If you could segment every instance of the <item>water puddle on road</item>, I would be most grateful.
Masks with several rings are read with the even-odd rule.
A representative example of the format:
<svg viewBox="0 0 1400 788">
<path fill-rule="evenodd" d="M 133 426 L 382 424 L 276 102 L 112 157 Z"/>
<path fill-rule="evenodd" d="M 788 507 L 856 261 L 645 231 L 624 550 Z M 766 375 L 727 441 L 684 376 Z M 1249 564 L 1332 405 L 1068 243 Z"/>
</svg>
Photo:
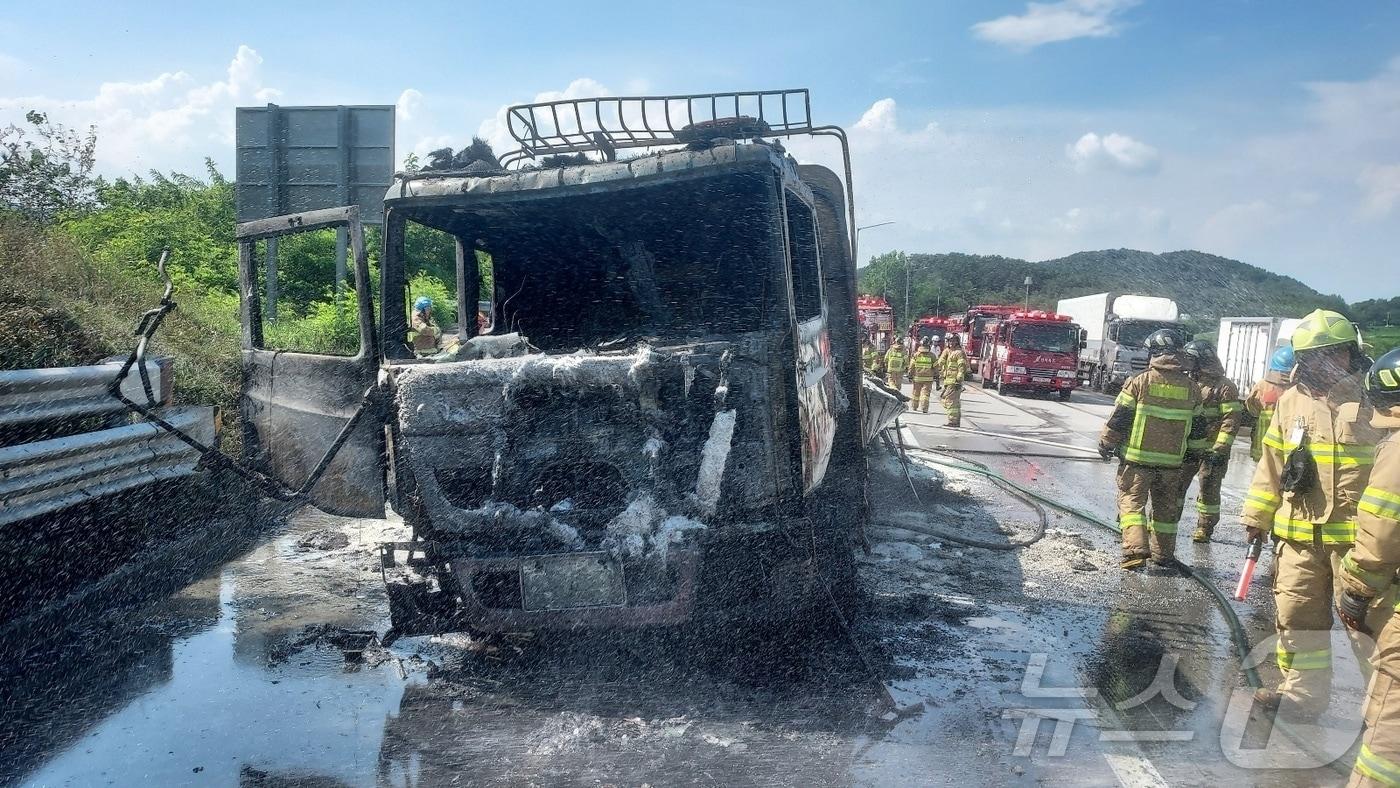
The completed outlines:
<svg viewBox="0 0 1400 788">
<path fill-rule="evenodd" d="M 234 603 L 241 579 L 225 571 L 217 589 L 218 614 L 214 624 L 194 634 L 169 641 L 167 654 L 148 654 L 140 663 L 160 676 L 148 689 L 141 691 L 26 779 L 32 785 L 179 784 L 196 781 L 212 785 L 253 784 L 273 778 L 320 778 L 358 785 L 374 772 L 387 718 L 398 709 L 405 683 L 397 661 L 386 661 L 375 667 L 347 663 L 343 652 L 327 643 L 310 644 L 294 653 L 272 653 L 240 640 L 240 608 Z M 85 714 L 75 708 L 72 716 L 55 724 L 80 725 Z M 80 692 L 68 702 L 83 704 L 90 699 Z"/>
</svg>

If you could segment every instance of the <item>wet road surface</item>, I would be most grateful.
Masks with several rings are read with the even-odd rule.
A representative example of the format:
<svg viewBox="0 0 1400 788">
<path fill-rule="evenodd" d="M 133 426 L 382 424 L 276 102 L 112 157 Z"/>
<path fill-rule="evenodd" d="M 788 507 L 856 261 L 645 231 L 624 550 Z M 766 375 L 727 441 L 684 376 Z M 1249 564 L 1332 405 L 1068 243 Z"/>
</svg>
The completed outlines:
<svg viewBox="0 0 1400 788">
<path fill-rule="evenodd" d="M 833 629 L 775 651 L 740 639 L 697 643 L 679 633 L 477 641 L 461 636 L 403 639 L 386 650 L 358 639 L 358 632 L 388 628 L 375 544 L 404 536 L 401 523 L 297 512 L 245 554 L 150 602 L 30 634 L 43 642 L 7 673 L 8 694 L 0 724 L 0 782 L 33 785 L 681 785 L 1340 784 L 1338 772 L 1309 766 L 1292 743 L 1249 716 L 1248 698 L 1225 619 L 1195 582 L 1165 569 L 1126 574 L 1117 569 L 1117 535 L 1052 511 L 1045 537 L 1022 550 L 994 551 L 961 546 L 928 531 L 1019 542 L 1035 534 L 1037 514 L 978 475 L 916 466 L 910 485 L 895 462 L 881 459 L 873 486 L 872 552 L 860 560 L 862 597 L 855 623 L 857 645 L 907 714 L 881 716 L 878 692 L 855 646 Z M 1111 406 L 1107 397 L 1079 392 L 1071 403 L 989 394 L 972 385 L 964 399 L 964 427 L 1089 447 Z M 1113 468 L 1102 463 L 969 453 L 1010 478 L 1113 520 Z M 1234 520 L 1249 472 L 1245 445 L 1233 463 L 1217 543 L 1199 547 L 1189 543 L 1190 497 L 1178 554 L 1231 590 L 1244 548 Z M 1056 453 L 1063 450 L 940 429 L 941 415 L 905 417 L 906 439 L 926 448 Z M 1263 571 L 1248 602 L 1235 604 L 1254 642 L 1272 633 L 1272 611 Z M 1343 729 L 1359 708 L 1361 678 L 1340 670 L 1334 709 L 1323 722 Z"/>
</svg>

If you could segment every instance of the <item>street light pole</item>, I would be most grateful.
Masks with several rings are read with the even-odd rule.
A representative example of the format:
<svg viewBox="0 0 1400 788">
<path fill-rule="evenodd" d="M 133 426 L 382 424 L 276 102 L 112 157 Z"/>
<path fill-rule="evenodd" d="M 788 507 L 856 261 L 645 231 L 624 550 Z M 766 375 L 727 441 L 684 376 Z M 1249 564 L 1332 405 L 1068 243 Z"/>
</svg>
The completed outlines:
<svg viewBox="0 0 1400 788">
<path fill-rule="evenodd" d="M 1029 311 L 1029 290 L 1033 282 L 1031 276 L 1027 275 L 1024 280 L 1025 290 L 1025 294 L 1024 311 Z"/>
</svg>

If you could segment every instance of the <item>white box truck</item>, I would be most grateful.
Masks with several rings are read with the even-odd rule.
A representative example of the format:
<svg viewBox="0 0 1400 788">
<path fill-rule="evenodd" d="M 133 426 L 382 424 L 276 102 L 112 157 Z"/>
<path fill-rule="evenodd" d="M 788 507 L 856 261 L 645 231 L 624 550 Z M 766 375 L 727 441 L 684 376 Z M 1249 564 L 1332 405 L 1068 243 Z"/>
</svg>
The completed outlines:
<svg viewBox="0 0 1400 788">
<path fill-rule="evenodd" d="M 1070 316 L 1085 332 L 1085 343 L 1080 355 L 1080 377 L 1094 390 L 1114 394 L 1129 377 L 1146 369 L 1148 357 L 1144 342 L 1148 335 L 1161 328 L 1182 328 L 1178 305 L 1170 298 L 1128 294 L 1100 293 L 1058 301 L 1057 312 Z"/>
<path fill-rule="evenodd" d="M 1247 393 L 1264 374 L 1267 369 L 1270 358 L 1276 349 L 1289 342 L 1293 330 L 1301 320 L 1294 318 L 1266 317 L 1225 317 L 1220 320 L 1217 341 L 1217 353 L 1225 370 L 1226 376 L 1238 386 L 1242 394 Z"/>
</svg>

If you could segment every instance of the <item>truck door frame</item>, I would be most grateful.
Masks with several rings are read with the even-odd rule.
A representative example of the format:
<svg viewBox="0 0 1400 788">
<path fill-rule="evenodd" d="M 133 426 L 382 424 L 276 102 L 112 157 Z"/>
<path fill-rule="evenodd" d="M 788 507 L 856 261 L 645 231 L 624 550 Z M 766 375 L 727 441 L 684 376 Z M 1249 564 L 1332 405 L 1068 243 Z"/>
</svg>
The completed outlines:
<svg viewBox="0 0 1400 788">
<path fill-rule="evenodd" d="M 369 402 L 368 393 L 376 384 L 381 357 L 373 308 L 372 284 L 358 206 L 344 206 L 267 218 L 238 224 L 234 233 L 239 250 L 240 309 L 243 377 L 240 399 L 244 456 L 260 469 L 295 489 L 308 479 L 344 426 Z M 256 242 L 328 228 L 345 228 L 349 239 L 358 315 L 359 347 L 356 354 L 348 357 L 280 350 L 264 347 L 263 311 L 255 252 Z M 361 418 L 310 493 L 311 502 L 325 511 L 346 516 L 382 517 L 384 504 L 385 443 L 382 418 Z"/>
</svg>

